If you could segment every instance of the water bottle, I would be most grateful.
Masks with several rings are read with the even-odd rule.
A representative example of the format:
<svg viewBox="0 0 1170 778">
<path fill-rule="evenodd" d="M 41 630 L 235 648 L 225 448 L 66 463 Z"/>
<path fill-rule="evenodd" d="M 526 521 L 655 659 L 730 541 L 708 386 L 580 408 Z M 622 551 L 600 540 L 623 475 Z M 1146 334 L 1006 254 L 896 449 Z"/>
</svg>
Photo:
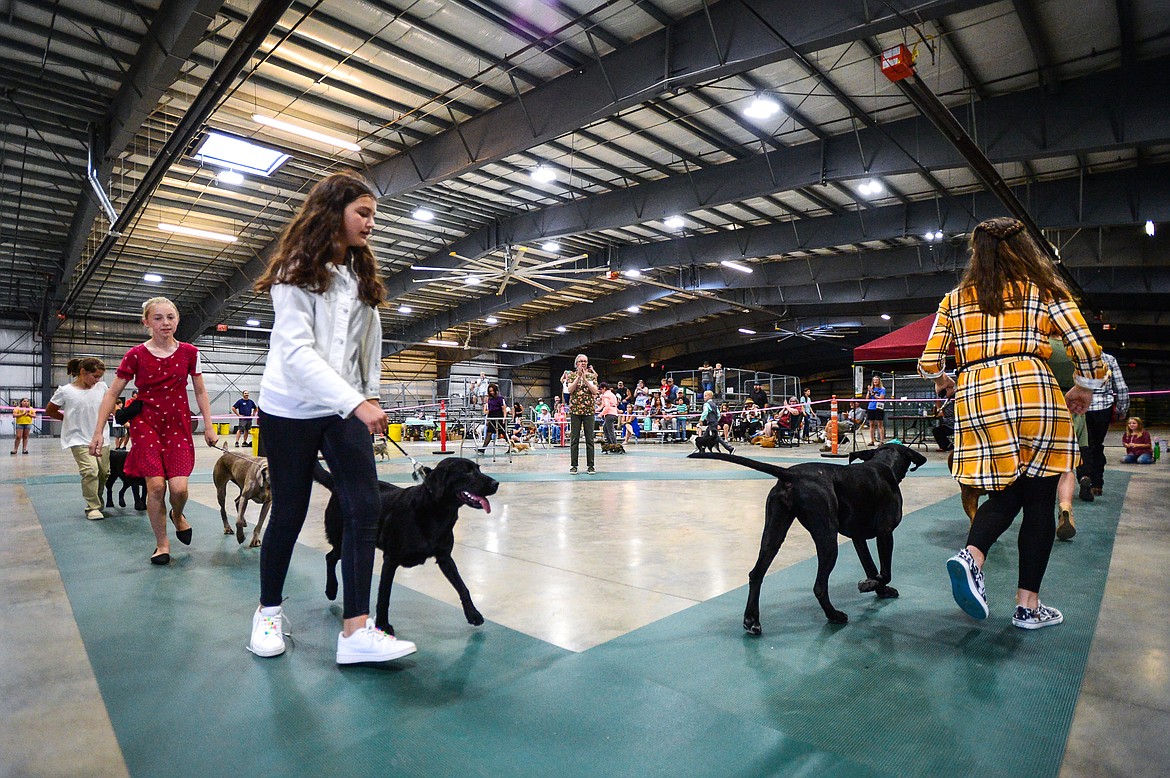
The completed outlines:
<svg viewBox="0 0 1170 778">
<path fill-rule="evenodd" d="M 1153 457 L 1155 463 L 1159 462 L 1160 456 L 1160 447 L 1161 441 L 1157 441 L 1154 446 Z"/>
</svg>

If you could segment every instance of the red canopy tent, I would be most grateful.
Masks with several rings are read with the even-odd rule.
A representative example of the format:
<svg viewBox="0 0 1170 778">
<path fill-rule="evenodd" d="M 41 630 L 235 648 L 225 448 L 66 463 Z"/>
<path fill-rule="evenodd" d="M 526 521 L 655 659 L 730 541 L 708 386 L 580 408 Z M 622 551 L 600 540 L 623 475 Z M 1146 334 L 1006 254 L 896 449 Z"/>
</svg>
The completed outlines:
<svg viewBox="0 0 1170 778">
<path fill-rule="evenodd" d="M 865 363 L 916 360 L 921 356 L 933 326 L 936 314 L 932 313 L 921 319 L 855 348 L 853 357 L 855 363 Z"/>
</svg>

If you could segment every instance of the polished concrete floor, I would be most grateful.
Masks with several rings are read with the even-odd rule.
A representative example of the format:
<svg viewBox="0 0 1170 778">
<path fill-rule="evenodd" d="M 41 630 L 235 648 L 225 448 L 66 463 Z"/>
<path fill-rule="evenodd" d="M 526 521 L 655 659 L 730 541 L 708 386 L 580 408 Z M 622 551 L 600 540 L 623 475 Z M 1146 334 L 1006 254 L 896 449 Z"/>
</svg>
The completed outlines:
<svg viewBox="0 0 1170 778">
<path fill-rule="evenodd" d="M 703 463 L 686 461 L 684 446 L 640 444 L 624 456 L 597 456 L 599 474 L 569 476 L 567 452 L 556 449 L 480 459 L 485 470 L 504 481 L 489 516 L 465 510 L 457 531 L 456 560 L 478 606 L 489 621 L 570 652 L 583 652 L 743 586 L 758 548 L 764 498 L 774 481 L 745 470 L 713 477 Z M 71 457 L 53 440 L 33 440 L 30 455 L 0 459 L 0 494 L 7 508 L 0 515 L 0 733 L 0 775 L 123 775 L 128 771 L 50 545 L 25 487 L 38 477 L 75 474 Z M 1068 776 L 1165 774 L 1170 764 L 1170 745 L 1162 733 L 1170 731 L 1170 608 L 1169 477 L 1164 463 L 1150 467 L 1115 466 L 1130 475 L 1095 633 L 1060 772 Z M 931 452 L 932 465 L 902 483 L 907 513 L 955 496 L 958 487 L 942 470 L 943 455 Z M 434 565 L 399 572 L 394 584 L 453 605 L 459 601 Z M 218 510 L 209 474 L 217 453 L 201 449 L 190 493 L 197 504 Z M 807 533 L 795 527 L 772 568 L 774 573 L 814 555 Z M 795 450 L 740 449 L 740 453 L 785 464 L 818 456 L 812 445 Z M 217 519 L 209 509 L 195 523 L 196 545 L 225 543 Z M 401 458 L 378 464 L 381 475 L 390 480 L 408 479 L 410 465 Z M 300 542 L 318 550 L 325 546 L 321 531 L 311 518 Z M 77 533 L 87 532 L 76 481 L 62 477 L 58 489 L 77 491 Z M 140 536 L 142 565 L 154 546 L 144 518 Z M 1094 506 L 1077 502 L 1078 524 L 1092 523 Z M 433 444 L 406 444 L 413 455 L 428 460 Z M 310 516 L 318 515 L 327 496 L 318 489 Z M 1046 590 L 1046 596 L 1059 606 L 1059 589 Z M 399 633 L 428 645 L 399 624 Z"/>
</svg>

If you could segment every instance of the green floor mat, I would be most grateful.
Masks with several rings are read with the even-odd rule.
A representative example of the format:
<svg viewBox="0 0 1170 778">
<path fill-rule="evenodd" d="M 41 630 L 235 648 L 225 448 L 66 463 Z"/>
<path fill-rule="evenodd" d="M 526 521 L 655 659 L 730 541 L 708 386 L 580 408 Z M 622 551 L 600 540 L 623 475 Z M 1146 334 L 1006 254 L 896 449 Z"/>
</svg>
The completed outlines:
<svg viewBox="0 0 1170 778">
<path fill-rule="evenodd" d="M 338 668 L 333 662 L 340 608 L 324 599 L 321 553 L 298 547 L 285 590 L 294 636 L 284 657 L 256 659 L 245 648 L 258 582 L 258 554 L 219 534 L 218 511 L 195 504 L 188 512 L 197 533 L 191 549 L 174 545 L 175 563 L 164 569 L 148 565 L 150 536 L 145 517 L 126 510 L 99 523 L 77 517 L 75 491 L 30 479 L 27 487 L 60 568 L 72 608 L 127 764 L 133 775 L 363 775 L 385 773 L 455 775 L 937 775 L 1002 772 L 1005 753 L 1036 776 L 1057 773 L 1103 589 L 1123 486 L 1079 516 L 1077 539 L 1056 547 L 1045 590 L 1067 618 L 1063 626 L 1026 634 L 1007 621 L 1015 574 L 1014 530 L 993 552 L 988 567 L 994 617 L 980 624 L 967 620 L 951 602 L 942 565 L 966 532 L 956 498 L 908 516 L 898 534 L 894 581 L 903 597 L 882 603 L 855 591 L 861 568 L 845 547 L 832 582 L 835 604 L 852 616 L 846 627 L 829 627 L 811 594 L 814 560 L 768 577 L 762 603 L 763 637 L 744 637 L 740 625 L 745 587 L 578 655 L 493 624 L 469 628 L 458 609 L 396 585 L 392 617 L 401 635 L 419 641 L 420 653 L 386 666 Z"/>
</svg>

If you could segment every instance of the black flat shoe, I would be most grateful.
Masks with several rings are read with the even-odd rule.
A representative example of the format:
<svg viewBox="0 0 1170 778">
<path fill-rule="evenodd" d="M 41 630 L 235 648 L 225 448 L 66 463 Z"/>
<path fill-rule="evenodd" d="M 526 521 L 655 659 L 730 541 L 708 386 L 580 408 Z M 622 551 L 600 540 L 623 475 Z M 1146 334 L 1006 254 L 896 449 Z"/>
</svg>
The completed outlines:
<svg viewBox="0 0 1170 778">
<path fill-rule="evenodd" d="M 155 565 L 169 565 L 170 557 L 169 553 L 157 553 L 150 557 L 150 562 Z"/>
<path fill-rule="evenodd" d="M 176 530 L 176 538 L 185 545 L 190 545 L 192 541 L 193 531 L 193 527 L 189 526 L 186 530 Z M 168 513 L 168 518 L 174 523 L 173 510 Z"/>
</svg>

